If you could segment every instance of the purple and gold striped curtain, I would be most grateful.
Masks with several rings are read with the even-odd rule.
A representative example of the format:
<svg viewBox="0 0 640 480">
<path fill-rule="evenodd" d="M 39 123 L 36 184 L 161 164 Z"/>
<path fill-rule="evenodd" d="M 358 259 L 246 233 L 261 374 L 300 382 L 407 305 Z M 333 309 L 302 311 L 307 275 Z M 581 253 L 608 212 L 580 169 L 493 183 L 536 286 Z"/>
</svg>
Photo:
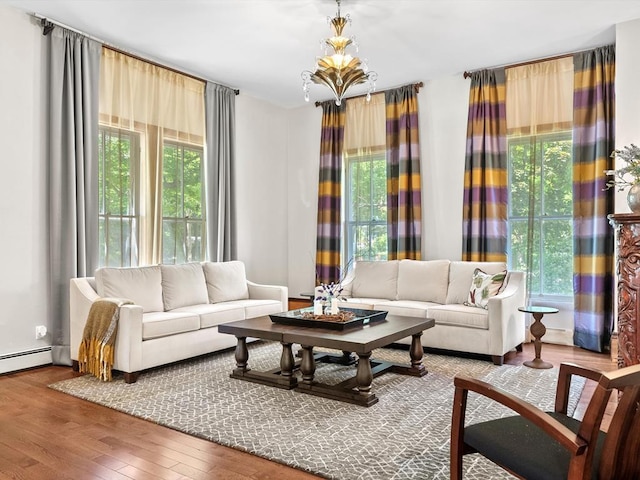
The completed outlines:
<svg viewBox="0 0 640 480">
<path fill-rule="evenodd" d="M 603 172 L 614 167 L 610 155 L 615 147 L 614 137 L 615 125 L 615 95 L 614 88 L 615 66 L 615 46 L 607 46 L 574 55 L 574 107 L 573 150 L 574 251 L 574 344 L 587 349 L 601 352 L 609 342 L 613 318 L 613 263 L 614 241 L 613 231 L 608 225 L 607 214 L 613 213 L 613 190 L 605 190 L 606 177 Z"/>
<path fill-rule="evenodd" d="M 421 260 L 421 198 L 420 153 L 418 119 L 418 105 L 415 85 L 408 85 L 385 92 L 386 114 L 387 172 L 387 216 L 388 260 L 403 259 Z"/>
<path fill-rule="evenodd" d="M 463 248 L 462 259 L 468 261 L 506 261 L 507 237 L 507 220 L 508 186 L 505 95 L 505 69 L 494 69 L 471 73 L 464 188 L 463 209 Z"/>
<path fill-rule="evenodd" d="M 323 112 L 321 136 L 319 176 L 317 236 L 316 267 L 316 281 L 324 283 L 336 282 L 340 280 L 341 222 L 341 176 L 346 102 L 342 102 L 342 106 L 336 106 L 334 101 L 327 101 L 322 103 Z"/>
</svg>

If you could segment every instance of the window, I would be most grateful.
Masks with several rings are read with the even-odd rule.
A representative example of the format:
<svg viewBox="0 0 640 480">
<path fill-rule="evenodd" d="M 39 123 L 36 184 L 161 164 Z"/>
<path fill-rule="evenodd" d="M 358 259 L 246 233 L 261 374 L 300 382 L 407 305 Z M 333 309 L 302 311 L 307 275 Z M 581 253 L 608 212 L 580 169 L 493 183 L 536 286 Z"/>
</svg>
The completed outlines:
<svg viewBox="0 0 640 480">
<path fill-rule="evenodd" d="M 100 126 L 99 133 L 99 265 L 112 267 L 135 266 L 139 264 L 141 244 L 140 239 L 140 229 L 142 210 L 141 198 L 147 197 L 149 187 L 141 179 L 140 133 Z M 203 260 L 205 256 L 205 235 L 203 173 L 203 147 L 165 140 L 162 152 L 162 186 L 160 194 L 162 202 L 162 262 L 166 264 L 183 263 Z"/>
<path fill-rule="evenodd" d="M 363 260 L 378 261 L 387 259 L 387 168 L 385 152 L 352 155 L 345 153 L 346 181 L 345 203 L 346 253 L 345 258 L 349 260 Z"/>
<path fill-rule="evenodd" d="M 203 213 L 204 195 L 202 180 L 203 174 L 203 148 L 176 143 L 168 143 L 164 144 L 163 159 L 163 186 L 162 190 L 163 232 L 162 238 L 163 250 L 163 263 L 170 264 L 199 261 L 205 258 L 204 225 L 204 217 Z"/>
<path fill-rule="evenodd" d="M 99 265 L 104 266 L 119 267 L 137 265 L 138 261 L 137 250 L 137 231 L 138 223 L 136 214 L 139 210 L 139 198 L 137 194 L 138 171 L 140 147 L 139 134 L 100 126 L 99 133 L 99 173 Z"/>
<path fill-rule="evenodd" d="M 573 214 L 572 191 L 572 137 L 570 131 L 545 135 L 513 137 L 508 140 L 510 198 L 508 215 L 509 233 L 509 244 L 508 248 L 509 268 L 526 272 L 527 254 L 532 255 L 532 267 L 529 278 L 531 294 L 548 297 L 573 295 L 572 279 L 573 275 L 573 261 L 572 220 Z M 532 211 L 531 220 L 533 227 L 530 234 L 528 227 L 530 209 Z M 536 194 L 530 197 L 530 181 L 535 188 Z M 531 251 L 527 250 L 527 240 L 531 240 Z"/>
</svg>

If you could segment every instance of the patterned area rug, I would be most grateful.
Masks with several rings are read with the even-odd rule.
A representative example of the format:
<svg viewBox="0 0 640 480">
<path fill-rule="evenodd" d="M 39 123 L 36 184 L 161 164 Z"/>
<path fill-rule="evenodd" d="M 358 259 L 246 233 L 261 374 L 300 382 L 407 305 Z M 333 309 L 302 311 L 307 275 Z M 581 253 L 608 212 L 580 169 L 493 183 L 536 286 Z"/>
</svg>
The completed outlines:
<svg viewBox="0 0 640 480">
<path fill-rule="evenodd" d="M 547 410 L 553 410 L 557 369 L 537 370 L 521 366 L 494 366 L 491 362 L 428 354 L 423 359 L 429 373 L 421 378 L 388 373 L 374 379 L 373 390 L 381 401 L 369 408 L 228 378 L 235 364 L 233 352 L 224 352 L 144 372 L 135 384 L 125 384 L 121 375 L 114 375 L 114 382 L 104 383 L 91 376 L 84 376 L 52 384 L 51 388 L 178 430 L 328 478 L 350 480 L 449 479 L 449 444 L 454 375 L 464 374 L 485 380 Z M 281 348 L 277 343 L 259 342 L 249 346 L 249 366 L 258 371 L 278 367 Z M 478 455 L 467 455 L 464 463 L 466 479 L 513 478 Z M 507 410 L 472 394 L 467 407 L 467 422 L 471 423 L 508 414 Z M 334 384 L 354 374 L 354 367 L 323 364 L 316 369 L 316 380 Z M 372 357 L 400 363 L 409 363 L 408 351 L 379 348 Z M 585 382 L 574 382 L 571 394 L 571 412 L 575 406 Z"/>
</svg>

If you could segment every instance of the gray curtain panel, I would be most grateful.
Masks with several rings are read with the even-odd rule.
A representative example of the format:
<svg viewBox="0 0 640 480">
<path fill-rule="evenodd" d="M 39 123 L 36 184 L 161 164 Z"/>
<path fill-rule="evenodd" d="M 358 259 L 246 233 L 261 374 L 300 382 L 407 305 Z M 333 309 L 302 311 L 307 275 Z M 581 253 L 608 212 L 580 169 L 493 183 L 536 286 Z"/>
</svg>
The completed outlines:
<svg viewBox="0 0 640 480">
<path fill-rule="evenodd" d="M 92 275 L 98 264 L 98 157 L 98 97 L 101 44 L 84 36 L 56 27 L 49 36 L 48 188 L 49 210 L 49 270 L 50 286 L 49 297 L 51 320 L 53 364 L 70 365 L 69 284 L 71 278 Z"/>
<path fill-rule="evenodd" d="M 205 183 L 207 242 L 207 258 L 211 261 L 229 261 L 237 258 L 236 225 L 236 218 L 233 185 L 235 154 L 235 91 L 226 87 L 207 82 L 205 93 L 206 140 Z"/>
</svg>

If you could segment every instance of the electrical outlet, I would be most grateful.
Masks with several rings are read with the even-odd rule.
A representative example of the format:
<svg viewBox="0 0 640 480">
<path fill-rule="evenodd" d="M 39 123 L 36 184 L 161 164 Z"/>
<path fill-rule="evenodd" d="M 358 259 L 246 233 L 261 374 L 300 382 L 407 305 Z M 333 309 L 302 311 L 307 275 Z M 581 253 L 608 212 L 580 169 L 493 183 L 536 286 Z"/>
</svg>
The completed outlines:
<svg viewBox="0 0 640 480">
<path fill-rule="evenodd" d="M 36 326 L 36 334 L 35 338 L 37 339 L 41 339 L 45 337 L 47 333 L 47 329 L 46 326 L 40 325 L 42 326 Z"/>
</svg>

